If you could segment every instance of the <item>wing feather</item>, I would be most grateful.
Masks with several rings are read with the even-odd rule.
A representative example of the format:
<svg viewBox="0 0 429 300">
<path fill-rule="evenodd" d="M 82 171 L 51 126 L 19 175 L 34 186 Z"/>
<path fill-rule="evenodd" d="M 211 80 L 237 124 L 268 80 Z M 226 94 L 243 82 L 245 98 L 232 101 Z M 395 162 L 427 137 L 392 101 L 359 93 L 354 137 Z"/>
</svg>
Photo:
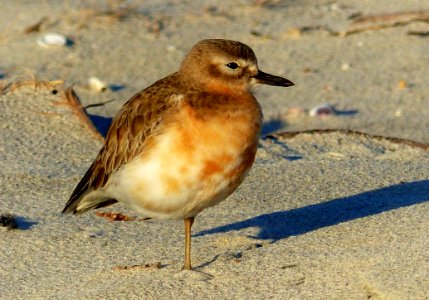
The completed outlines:
<svg viewBox="0 0 429 300">
<path fill-rule="evenodd" d="M 176 73 L 156 82 L 151 86 L 133 96 L 122 108 L 114 118 L 107 134 L 104 145 L 94 161 L 74 190 L 62 213 L 80 213 L 92 209 L 109 205 L 118 201 L 107 197 L 100 192 L 107 184 L 111 175 L 123 165 L 130 161 L 144 151 L 144 146 L 148 136 L 156 131 L 163 118 L 175 105 L 181 93 L 175 77 Z M 176 81 L 176 85 L 172 84 Z"/>
</svg>

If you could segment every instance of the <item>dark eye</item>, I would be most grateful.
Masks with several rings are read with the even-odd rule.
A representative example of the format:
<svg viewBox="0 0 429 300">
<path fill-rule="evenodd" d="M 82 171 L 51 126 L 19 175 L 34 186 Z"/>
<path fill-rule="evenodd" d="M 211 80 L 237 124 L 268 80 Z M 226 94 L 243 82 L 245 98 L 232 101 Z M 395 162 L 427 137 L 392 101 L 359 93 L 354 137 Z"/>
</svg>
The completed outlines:
<svg viewBox="0 0 429 300">
<path fill-rule="evenodd" d="M 238 68 L 239 67 L 237 63 L 233 62 L 231 62 L 225 65 L 228 67 L 229 67 L 229 68 L 234 70 Z"/>
</svg>

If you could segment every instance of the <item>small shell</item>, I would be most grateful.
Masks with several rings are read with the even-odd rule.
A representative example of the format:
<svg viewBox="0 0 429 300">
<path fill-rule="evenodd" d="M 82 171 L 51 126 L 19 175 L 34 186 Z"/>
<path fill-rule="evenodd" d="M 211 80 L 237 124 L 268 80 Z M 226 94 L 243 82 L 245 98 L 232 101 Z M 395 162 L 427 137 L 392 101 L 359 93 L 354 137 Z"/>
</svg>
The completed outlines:
<svg viewBox="0 0 429 300">
<path fill-rule="evenodd" d="M 91 90 L 98 92 L 103 92 L 107 90 L 107 84 L 99 79 L 95 77 L 90 77 L 88 81 L 88 85 Z"/>
<path fill-rule="evenodd" d="M 335 115 L 336 113 L 335 108 L 331 105 L 328 103 L 327 103 L 320 105 L 316 106 L 309 110 L 309 115 L 314 117 L 315 116 Z"/>
<path fill-rule="evenodd" d="M 63 46 L 67 45 L 67 37 L 63 35 L 55 33 L 48 33 L 37 39 L 37 41 L 38 45 L 42 47 L 59 46 Z"/>
<path fill-rule="evenodd" d="M 342 71 L 346 71 L 350 69 L 350 64 L 346 63 L 342 63 L 341 65 L 341 69 Z"/>
</svg>

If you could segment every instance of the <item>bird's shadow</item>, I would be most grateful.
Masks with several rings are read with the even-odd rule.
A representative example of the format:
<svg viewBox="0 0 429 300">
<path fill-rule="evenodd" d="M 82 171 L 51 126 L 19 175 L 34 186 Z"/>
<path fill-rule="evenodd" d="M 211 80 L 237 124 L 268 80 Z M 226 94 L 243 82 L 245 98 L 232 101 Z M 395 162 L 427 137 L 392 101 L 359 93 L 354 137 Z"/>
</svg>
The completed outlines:
<svg viewBox="0 0 429 300">
<path fill-rule="evenodd" d="M 258 234 L 253 238 L 268 240 L 275 242 L 288 237 L 299 235 L 325 227 L 361 218 L 404 207 L 429 201 L 429 180 L 423 180 L 409 183 L 403 183 L 365 192 L 351 196 L 332 200 L 295 209 L 283 211 L 278 211 L 253 217 L 242 221 L 217 227 L 199 232 L 194 236 L 201 236 L 210 234 L 221 233 L 243 229 L 251 227 L 257 227 L 260 229 Z"/>
<path fill-rule="evenodd" d="M 261 136 L 265 136 L 269 134 L 281 130 L 279 129 L 284 129 L 286 126 L 286 122 L 283 120 L 279 118 L 274 118 L 276 119 L 271 119 L 267 121 L 264 122 L 262 128 L 261 132 Z"/>
<path fill-rule="evenodd" d="M 98 132 L 105 138 L 106 138 L 107 133 L 112 122 L 113 118 L 90 114 L 87 111 L 86 113 L 87 115 L 90 120 Z"/>
</svg>

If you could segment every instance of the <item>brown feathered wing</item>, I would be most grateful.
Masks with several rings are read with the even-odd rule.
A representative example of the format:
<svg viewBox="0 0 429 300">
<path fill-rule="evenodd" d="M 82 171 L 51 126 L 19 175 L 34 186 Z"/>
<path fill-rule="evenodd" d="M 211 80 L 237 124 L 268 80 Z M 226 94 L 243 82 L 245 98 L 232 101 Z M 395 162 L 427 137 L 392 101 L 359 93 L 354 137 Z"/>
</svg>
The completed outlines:
<svg viewBox="0 0 429 300">
<path fill-rule="evenodd" d="M 154 133 L 158 127 L 166 113 L 171 110 L 176 102 L 177 96 L 180 92 L 173 84 L 176 73 L 169 76 L 156 82 L 151 86 L 139 93 L 133 96 L 122 108 L 113 120 L 107 135 L 105 143 L 98 155 L 73 192 L 62 213 L 81 213 L 91 209 L 103 207 L 117 202 L 117 200 L 107 197 L 102 191 L 108 182 L 111 175 L 123 165 L 130 161 L 144 151 L 144 146 L 148 136 Z"/>
</svg>

